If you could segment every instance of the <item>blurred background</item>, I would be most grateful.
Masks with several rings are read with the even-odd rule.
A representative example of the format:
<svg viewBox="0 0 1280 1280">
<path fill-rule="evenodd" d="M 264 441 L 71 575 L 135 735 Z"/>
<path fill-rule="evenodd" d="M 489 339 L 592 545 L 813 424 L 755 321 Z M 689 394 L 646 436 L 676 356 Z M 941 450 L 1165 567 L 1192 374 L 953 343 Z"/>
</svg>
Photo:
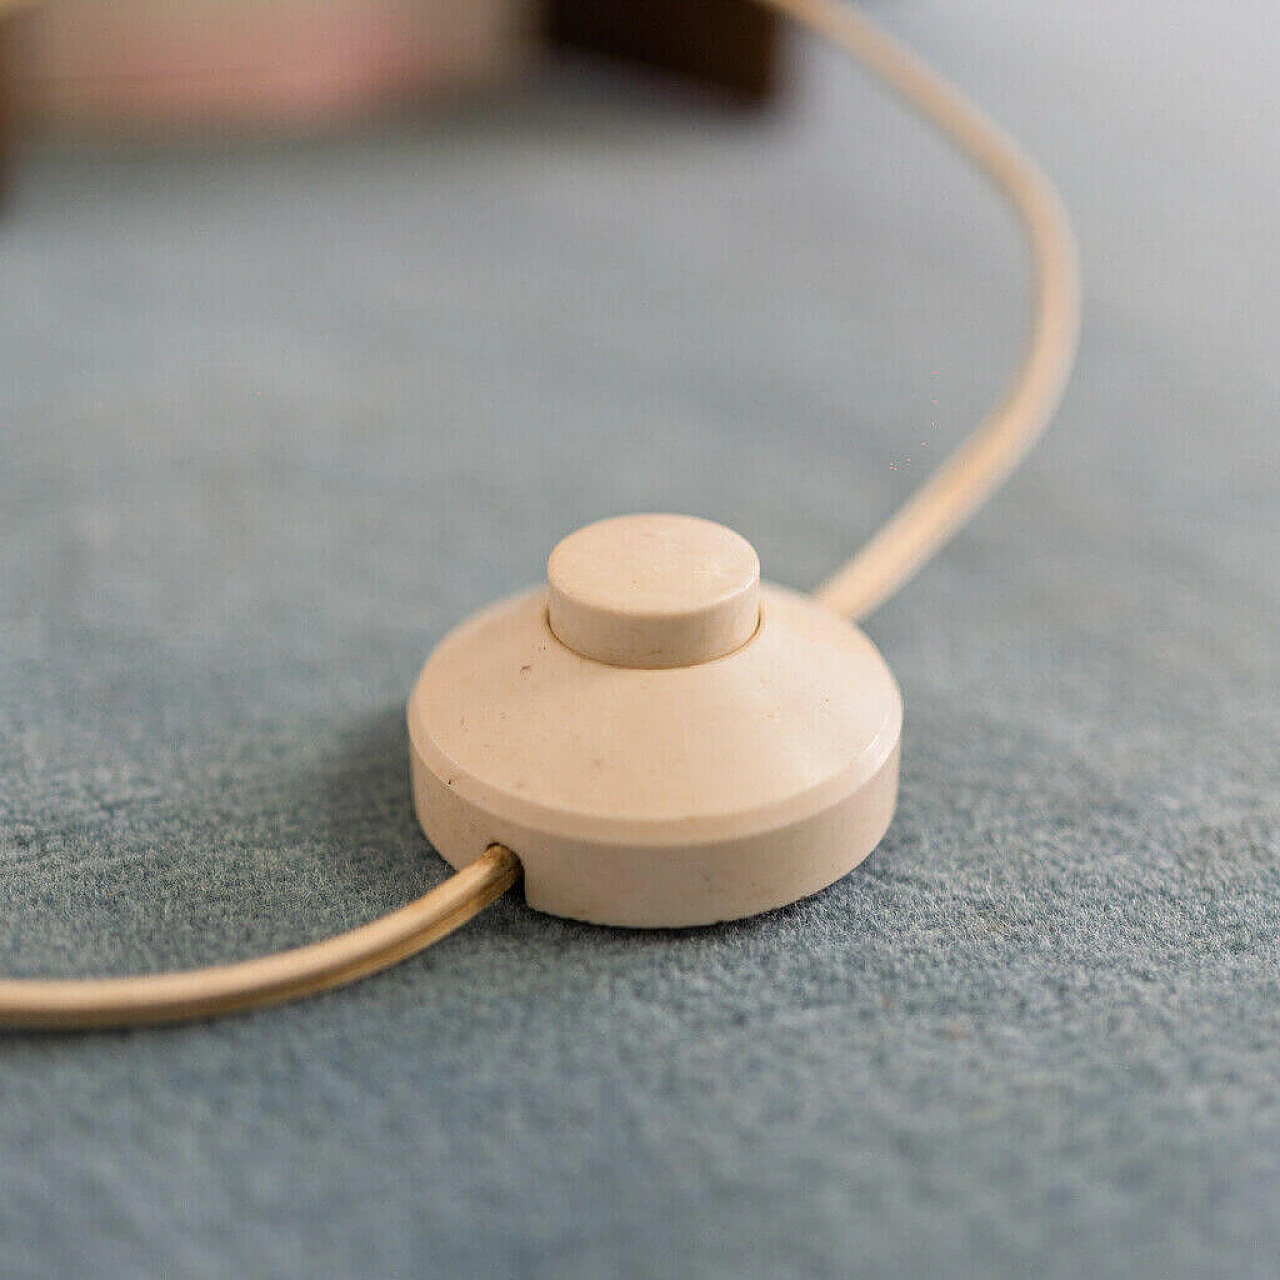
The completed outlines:
<svg viewBox="0 0 1280 1280">
<path fill-rule="evenodd" d="M 530 70 L 548 45 L 574 45 L 665 66 L 754 101 L 766 97 L 776 82 L 778 22 L 748 0 L 716 0 L 687 8 L 668 0 L 633 0 L 595 5 L 583 0 L 479 0 L 460 6 L 441 0 L 199 0 L 179 5 L 160 0 L 61 0 L 57 3 L 0 5 L 5 52 L 5 84 L 11 131 L 98 138 L 213 138 L 233 132 L 312 132 L 465 94 L 499 90 Z"/>
</svg>

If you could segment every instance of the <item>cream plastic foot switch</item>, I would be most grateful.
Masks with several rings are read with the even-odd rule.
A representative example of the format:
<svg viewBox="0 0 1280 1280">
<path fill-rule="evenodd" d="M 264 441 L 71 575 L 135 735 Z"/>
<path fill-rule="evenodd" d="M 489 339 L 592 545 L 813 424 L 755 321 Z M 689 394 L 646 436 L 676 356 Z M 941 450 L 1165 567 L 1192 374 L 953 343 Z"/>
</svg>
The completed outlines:
<svg viewBox="0 0 1280 1280">
<path fill-rule="evenodd" d="M 753 915 L 817 892 L 848 872 L 874 849 L 890 823 L 896 801 L 902 709 L 897 684 L 879 652 L 860 630 L 803 595 L 759 581 L 759 559 L 744 538 L 721 526 L 693 517 L 649 514 L 606 519 L 570 535 L 551 553 L 547 586 L 485 608 L 446 636 L 426 664 L 410 697 L 408 711 L 414 805 L 427 837 L 452 866 L 463 868 L 496 842 L 520 855 L 529 905 L 555 915 L 619 926 L 690 926 Z"/>
</svg>

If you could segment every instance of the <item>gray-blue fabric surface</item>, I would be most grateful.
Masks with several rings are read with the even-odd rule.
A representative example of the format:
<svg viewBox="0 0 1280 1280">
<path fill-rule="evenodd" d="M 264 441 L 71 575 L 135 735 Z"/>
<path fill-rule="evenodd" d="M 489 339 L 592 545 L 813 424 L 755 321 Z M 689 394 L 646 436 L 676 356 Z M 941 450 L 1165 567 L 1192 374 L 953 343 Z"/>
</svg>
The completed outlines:
<svg viewBox="0 0 1280 1280">
<path fill-rule="evenodd" d="M 901 810 L 879 852 L 826 894 L 753 922 L 681 933 L 604 931 L 534 915 L 515 895 L 424 956 L 350 989 L 293 1006 L 181 1030 L 0 1040 L 0 1272 L 7 1276 L 1183 1276 L 1280 1275 L 1280 889 L 1277 412 L 1279 20 L 1274 6 L 1007 6 L 903 2 L 884 14 L 1003 119 L 1059 177 L 1082 233 L 1087 313 L 1079 371 L 1056 429 L 992 506 L 867 627 L 899 676 L 907 709 Z M 762 119 L 576 69 L 507 104 L 336 142 L 213 153 L 31 154 L 0 231 L 0 970 L 11 975 L 121 973 L 240 958 L 331 934 L 405 901 L 445 876 L 409 812 L 402 703 L 418 667 L 447 627 L 492 598 L 538 579 L 553 541 L 587 519 L 634 509 L 690 510 L 741 529 L 776 581 L 810 586 L 859 543 L 997 394 L 1020 339 L 1026 281 L 1006 214 L 943 146 L 830 55 L 810 49 L 798 100 Z"/>
</svg>

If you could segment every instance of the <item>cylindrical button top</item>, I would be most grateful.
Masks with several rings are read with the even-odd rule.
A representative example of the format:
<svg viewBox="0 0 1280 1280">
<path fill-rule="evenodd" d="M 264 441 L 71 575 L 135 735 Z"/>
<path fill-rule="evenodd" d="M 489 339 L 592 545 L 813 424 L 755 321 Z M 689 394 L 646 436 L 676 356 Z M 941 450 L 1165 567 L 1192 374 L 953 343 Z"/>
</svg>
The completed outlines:
<svg viewBox="0 0 1280 1280">
<path fill-rule="evenodd" d="M 583 656 L 615 666 L 649 669 L 688 666 L 718 658 L 746 644 L 759 624 L 759 562 L 753 547 L 737 533 L 709 521 L 680 515 L 640 514 L 601 520 L 568 536 L 554 548 L 548 563 L 549 623 L 560 642 Z"/>
</svg>

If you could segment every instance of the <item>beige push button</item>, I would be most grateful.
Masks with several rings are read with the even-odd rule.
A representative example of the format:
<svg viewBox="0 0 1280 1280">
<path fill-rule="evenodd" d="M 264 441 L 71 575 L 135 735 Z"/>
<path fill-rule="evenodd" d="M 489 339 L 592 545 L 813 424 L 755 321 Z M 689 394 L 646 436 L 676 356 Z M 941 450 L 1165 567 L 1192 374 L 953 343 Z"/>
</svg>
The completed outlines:
<svg viewBox="0 0 1280 1280">
<path fill-rule="evenodd" d="M 553 551 L 548 562 L 549 624 L 557 639 L 578 654 L 614 666 L 655 669 L 692 666 L 730 654 L 751 639 L 759 624 L 759 562 L 753 547 L 737 533 L 707 520 L 680 515 L 640 514 L 601 520 L 567 536 Z"/>
</svg>

